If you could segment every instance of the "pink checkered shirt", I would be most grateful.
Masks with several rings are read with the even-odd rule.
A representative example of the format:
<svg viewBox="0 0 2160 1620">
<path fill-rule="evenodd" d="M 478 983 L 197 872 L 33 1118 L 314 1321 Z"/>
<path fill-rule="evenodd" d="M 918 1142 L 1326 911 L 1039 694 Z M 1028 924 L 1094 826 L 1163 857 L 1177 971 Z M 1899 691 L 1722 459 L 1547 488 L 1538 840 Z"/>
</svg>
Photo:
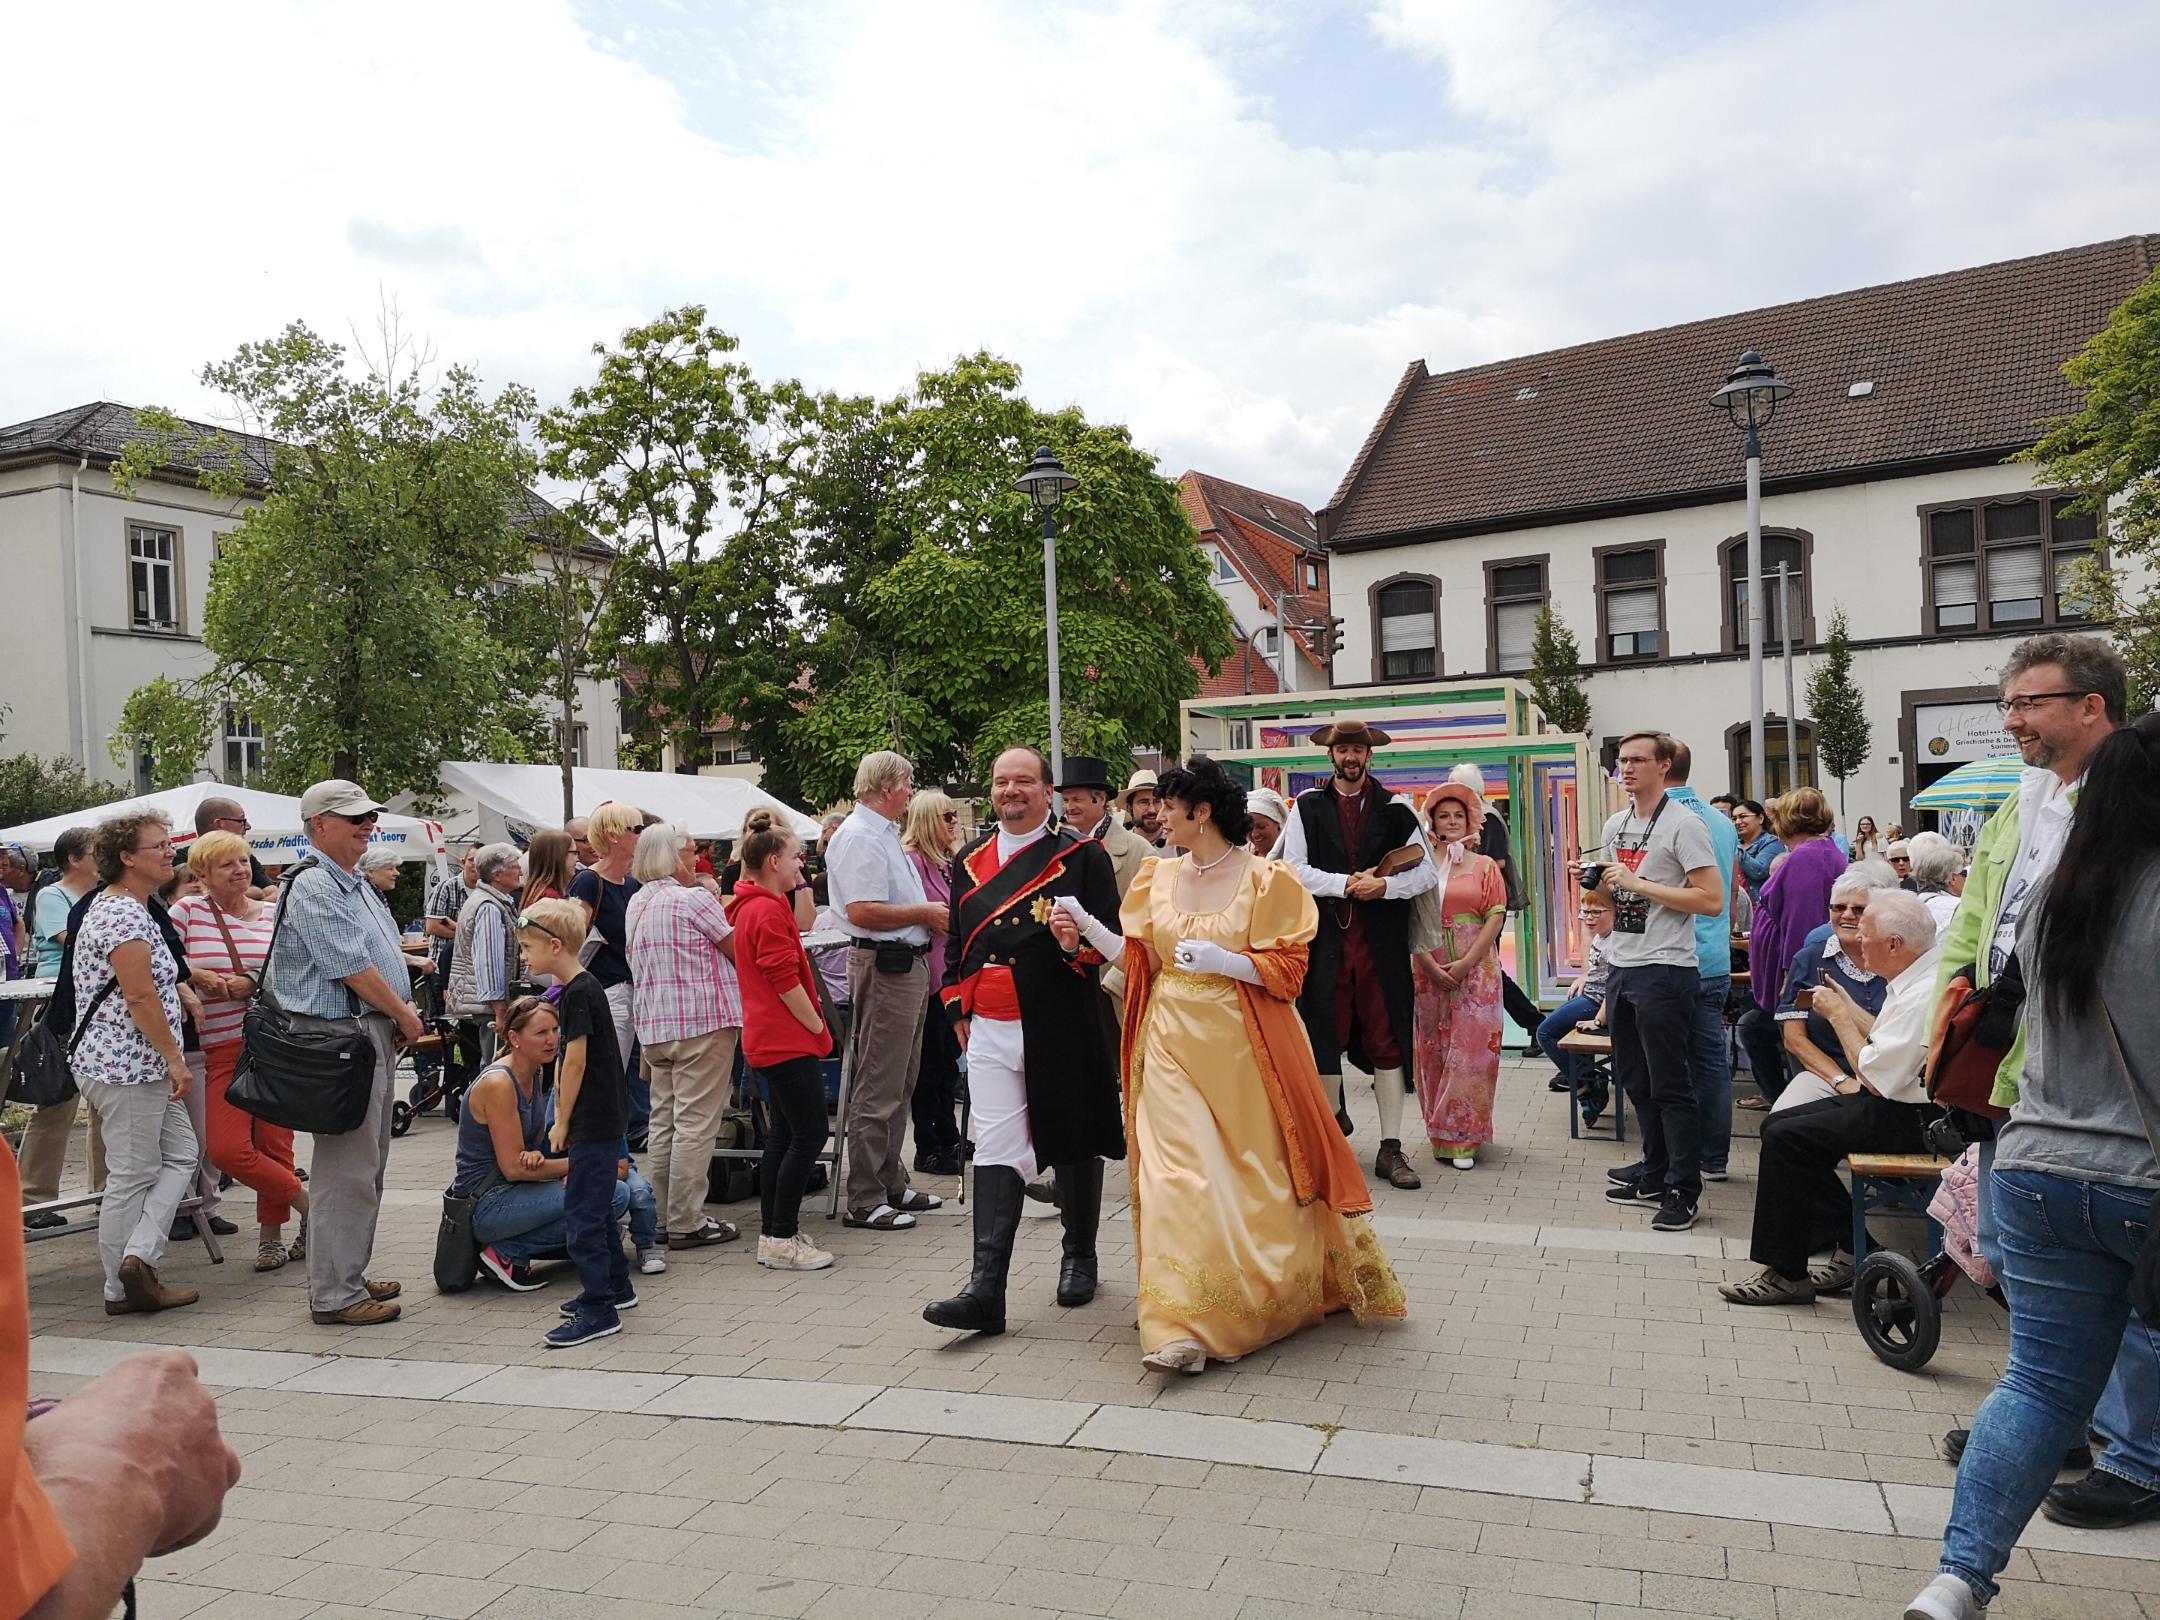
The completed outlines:
<svg viewBox="0 0 2160 1620">
<path fill-rule="evenodd" d="M 627 907 L 628 958 L 634 987 L 634 1024 L 639 1040 L 648 1046 L 684 1040 L 743 1024 L 741 997 L 735 969 L 717 947 L 733 933 L 718 899 L 701 887 L 690 887 L 671 880 L 641 885 Z"/>
</svg>

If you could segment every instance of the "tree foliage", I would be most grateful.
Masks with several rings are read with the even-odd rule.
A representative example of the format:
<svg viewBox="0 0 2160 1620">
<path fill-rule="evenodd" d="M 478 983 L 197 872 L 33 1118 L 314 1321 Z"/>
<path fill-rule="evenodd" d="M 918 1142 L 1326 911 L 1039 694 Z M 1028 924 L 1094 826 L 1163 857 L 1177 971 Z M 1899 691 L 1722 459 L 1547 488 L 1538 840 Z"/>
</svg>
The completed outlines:
<svg viewBox="0 0 2160 1620">
<path fill-rule="evenodd" d="M 2160 560 L 2160 272 L 2155 273 L 2113 312 L 2107 324 L 2064 366 L 2064 376 L 2084 397 L 2079 413 L 2058 422 L 2020 459 L 2036 465 L 2041 482 L 2078 490 L 2071 512 L 2101 517 L 2107 525 L 2107 545 L 2115 564 L 2131 559 Z M 2093 615 L 2112 623 L 2115 639 L 2131 666 L 2134 711 L 2149 708 L 2160 693 L 2160 585 L 2149 582 L 2139 591 L 2125 590 L 2121 573 L 2090 567 L 2078 585 Z"/>
<path fill-rule="evenodd" d="M 326 775 L 357 779 L 382 798 L 409 791 L 431 801 L 445 759 L 524 759 L 539 745 L 541 725 L 532 698 L 545 672 L 528 632 L 519 631 L 531 550 L 523 531 L 532 459 L 521 438 L 535 411 L 530 393 L 516 386 L 488 398 L 472 371 L 453 366 L 431 382 L 428 360 L 386 320 L 381 350 L 355 369 L 344 348 L 297 324 L 204 370 L 202 380 L 230 397 L 241 420 L 276 446 L 267 485 L 213 561 L 202 631 L 214 667 L 190 682 L 154 682 L 130 699 L 113 749 L 119 762 L 142 737 L 186 780 L 223 711 L 252 715 L 265 731 L 266 786 L 291 790 Z M 115 469 L 123 490 L 177 459 L 174 438 L 193 433 L 169 413 L 144 413 L 154 433 Z M 236 501 L 253 490 L 229 440 L 189 447 L 205 487 Z"/>
<path fill-rule="evenodd" d="M 45 760 L 30 752 L 0 757 L 0 827 L 14 826 L 101 805 L 122 796 L 120 788 L 90 778 L 78 762 L 60 755 Z"/>
<path fill-rule="evenodd" d="M 1048 742 L 1048 671 L 1040 514 L 1012 482 L 1038 445 L 1049 445 L 1079 482 L 1057 510 L 1064 744 L 1069 751 L 1119 759 L 1136 746 L 1179 747 L 1179 703 L 1199 690 L 1192 657 L 1216 669 L 1232 650 L 1229 619 L 1171 482 L 1120 425 L 1090 424 L 1077 408 L 1045 413 L 1023 397 L 1018 367 L 980 352 L 918 377 L 910 392 L 885 401 L 828 401 L 825 434 L 798 487 L 803 554 L 804 656 L 812 699 L 791 709 L 767 758 L 812 803 L 843 795 L 860 753 L 887 746 L 909 754 L 923 780 L 972 780 L 1004 745 Z"/>
<path fill-rule="evenodd" d="M 1579 646 L 1573 633 L 1549 603 L 1540 613 L 1535 623 L 1530 676 L 1534 699 L 1548 721 L 1563 733 L 1587 734 L 1591 719 L 1591 704 L 1583 685 Z"/>
<path fill-rule="evenodd" d="M 1822 661 L 1809 675 L 1807 693 L 1813 726 L 1817 762 L 1839 782 L 1840 815 L 1844 812 L 1845 783 L 1866 763 L 1872 749 L 1872 728 L 1866 714 L 1864 694 L 1852 676 L 1852 658 L 1847 617 L 1841 605 L 1833 608 L 1822 650 Z"/>
<path fill-rule="evenodd" d="M 801 667 L 791 584 L 800 574 L 792 523 L 797 472 L 813 451 L 821 404 L 794 382 L 764 385 L 736 355 L 738 342 L 691 304 L 625 333 L 615 346 L 596 345 L 597 376 L 540 420 L 543 470 L 579 491 L 567 509 L 574 522 L 617 552 L 610 594 L 595 618 L 595 640 L 638 686 L 643 713 L 675 746 L 682 768 L 694 768 L 706 731 L 722 718 L 767 717 L 767 743 Z"/>
</svg>

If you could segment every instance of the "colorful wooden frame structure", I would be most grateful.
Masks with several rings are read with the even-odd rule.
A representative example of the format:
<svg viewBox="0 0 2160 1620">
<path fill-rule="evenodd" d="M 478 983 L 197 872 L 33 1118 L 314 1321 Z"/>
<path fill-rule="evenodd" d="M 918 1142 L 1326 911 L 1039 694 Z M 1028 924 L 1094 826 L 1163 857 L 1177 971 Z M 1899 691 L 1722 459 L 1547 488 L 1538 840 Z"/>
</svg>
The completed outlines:
<svg viewBox="0 0 2160 1620">
<path fill-rule="evenodd" d="M 1215 758 L 1250 785 L 1270 787 L 1287 798 L 1326 781 L 1332 772 L 1325 749 L 1312 744 L 1311 732 L 1339 717 L 1356 716 L 1388 733 L 1394 741 L 1375 755 L 1373 774 L 1390 789 L 1418 800 L 1464 761 L 1480 766 L 1488 802 L 1505 816 L 1527 904 L 1502 934 L 1503 961 L 1520 986 L 1543 1006 L 1557 1005 L 1585 959 L 1573 885 L 1565 869 L 1597 836 L 1617 797 L 1586 737 L 1552 731 L 1522 682 L 1497 676 L 1489 680 L 1186 700 L 1182 707 L 1186 750 Z"/>
</svg>

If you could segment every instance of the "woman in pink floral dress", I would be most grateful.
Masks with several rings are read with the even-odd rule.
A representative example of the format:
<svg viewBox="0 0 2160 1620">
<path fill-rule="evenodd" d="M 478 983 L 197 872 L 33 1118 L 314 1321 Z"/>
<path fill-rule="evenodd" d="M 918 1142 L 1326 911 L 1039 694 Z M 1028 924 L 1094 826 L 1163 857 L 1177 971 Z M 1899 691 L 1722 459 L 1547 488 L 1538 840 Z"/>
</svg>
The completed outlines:
<svg viewBox="0 0 2160 1620">
<path fill-rule="evenodd" d="M 1485 807 L 1472 789 L 1450 782 L 1433 790 L 1422 804 L 1441 877 L 1441 907 L 1447 929 L 1443 949 L 1414 957 L 1416 1090 L 1434 1155 L 1465 1171 L 1473 1166 L 1478 1145 L 1493 1141 L 1492 1109 L 1501 1047 L 1502 978 L 1496 945 L 1507 915 L 1504 877 L 1497 863 L 1474 848 Z"/>
</svg>

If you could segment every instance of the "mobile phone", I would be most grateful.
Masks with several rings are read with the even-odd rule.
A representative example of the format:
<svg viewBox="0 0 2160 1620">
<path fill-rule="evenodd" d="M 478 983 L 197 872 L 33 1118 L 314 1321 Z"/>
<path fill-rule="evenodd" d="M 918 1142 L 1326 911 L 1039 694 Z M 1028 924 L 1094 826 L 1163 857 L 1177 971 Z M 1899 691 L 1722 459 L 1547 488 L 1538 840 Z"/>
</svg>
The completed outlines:
<svg viewBox="0 0 2160 1620">
<path fill-rule="evenodd" d="M 1815 993 L 1813 987 L 1804 987 L 1796 990 L 1795 1005 L 1798 1010 L 1805 1012 L 1812 1012 Z"/>
</svg>

